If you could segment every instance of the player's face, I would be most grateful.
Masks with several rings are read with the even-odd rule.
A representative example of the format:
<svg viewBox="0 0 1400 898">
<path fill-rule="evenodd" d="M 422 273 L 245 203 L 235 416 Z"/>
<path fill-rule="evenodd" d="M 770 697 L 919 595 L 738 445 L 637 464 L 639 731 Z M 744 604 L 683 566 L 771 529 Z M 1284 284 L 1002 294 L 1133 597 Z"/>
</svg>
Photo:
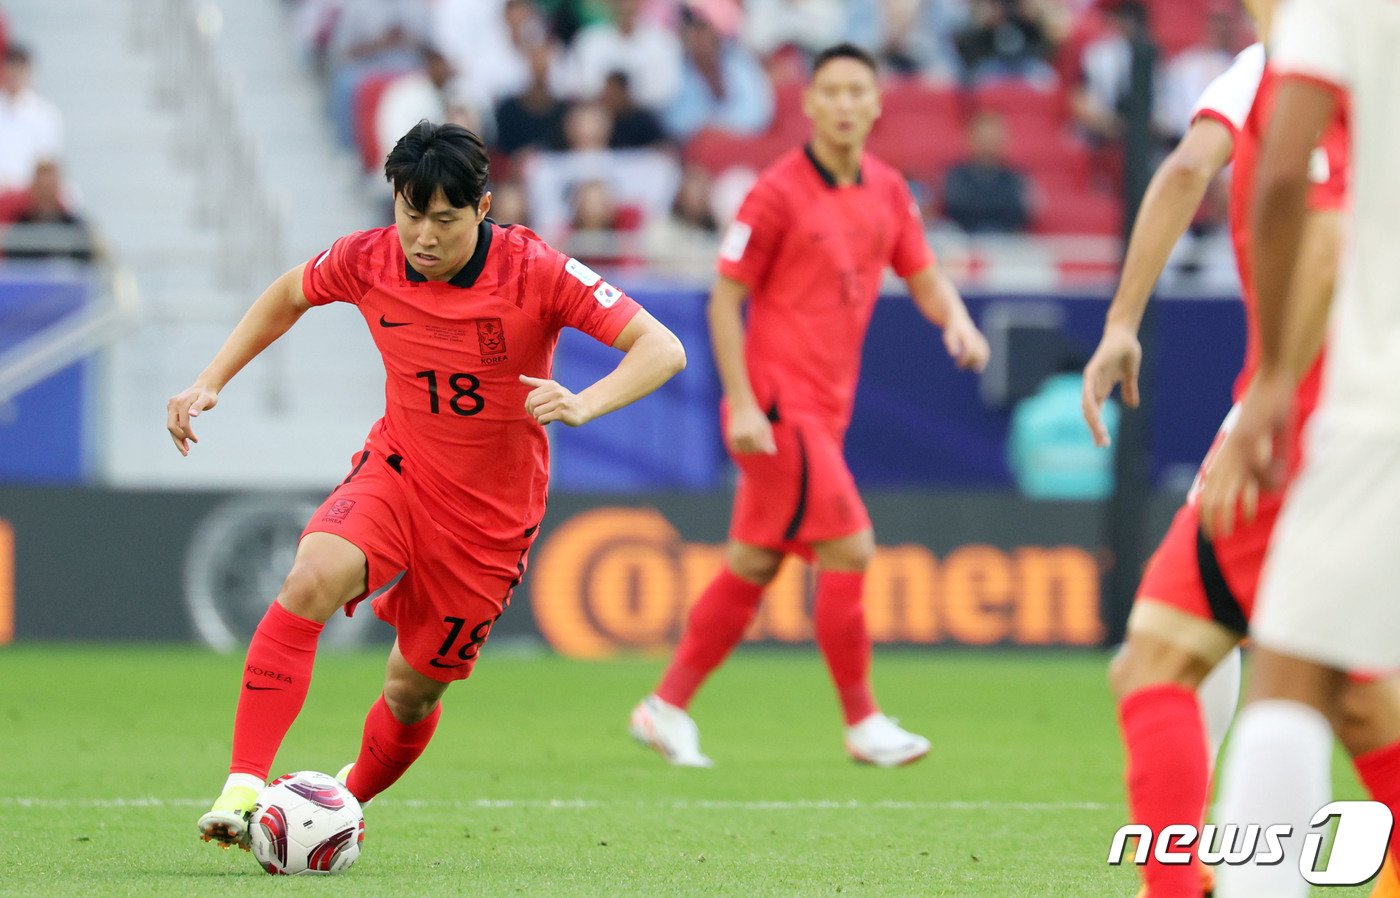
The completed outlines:
<svg viewBox="0 0 1400 898">
<path fill-rule="evenodd" d="M 816 72 L 804 95 L 804 112 L 813 123 L 814 135 L 817 139 L 843 147 L 856 147 L 862 145 L 881 111 L 879 94 L 875 73 L 860 61 L 846 58 L 838 58 L 829 61 Z"/>
<path fill-rule="evenodd" d="M 438 189 L 425 211 L 414 208 L 402 194 L 395 196 L 395 224 L 404 253 L 412 267 L 429 280 L 448 281 L 464 268 L 476 249 L 478 226 L 490 209 L 491 193 L 484 194 L 477 208 L 452 206 Z"/>
</svg>

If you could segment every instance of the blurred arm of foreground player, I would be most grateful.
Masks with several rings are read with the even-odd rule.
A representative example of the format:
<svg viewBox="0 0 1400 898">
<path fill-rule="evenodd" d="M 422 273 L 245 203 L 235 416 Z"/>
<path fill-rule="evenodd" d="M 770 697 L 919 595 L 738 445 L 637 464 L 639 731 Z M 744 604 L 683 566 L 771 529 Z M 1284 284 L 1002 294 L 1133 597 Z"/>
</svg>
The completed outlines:
<svg viewBox="0 0 1400 898">
<path fill-rule="evenodd" d="M 1098 446 L 1109 446 L 1110 437 L 1102 419 L 1102 407 L 1116 385 L 1121 384 L 1123 401 L 1132 408 L 1139 404 L 1138 376 L 1142 353 L 1137 332 L 1154 286 L 1165 267 L 1173 247 L 1188 228 L 1210 184 L 1229 161 L 1234 147 L 1233 133 L 1217 119 L 1199 116 L 1180 142 L 1155 173 L 1146 192 L 1133 227 L 1119 284 L 1106 317 L 1103 335 L 1083 374 L 1082 412 Z"/>
</svg>

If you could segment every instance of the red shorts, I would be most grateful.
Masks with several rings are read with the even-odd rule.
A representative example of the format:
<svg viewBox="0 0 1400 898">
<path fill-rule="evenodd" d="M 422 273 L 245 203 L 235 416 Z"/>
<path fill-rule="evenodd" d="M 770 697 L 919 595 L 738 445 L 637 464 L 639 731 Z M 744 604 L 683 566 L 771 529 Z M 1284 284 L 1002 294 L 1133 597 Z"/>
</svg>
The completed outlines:
<svg viewBox="0 0 1400 898">
<path fill-rule="evenodd" d="M 1227 537 L 1208 542 L 1201 531 L 1198 507 L 1192 500 L 1178 510 L 1163 540 L 1149 561 L 1138 592 L 1138 598 L 1152 600 L 1220 624 L 1243 636 L 1253 612 L 1257 587 L 1266 552 L 1281 506 L 1280 496 L 1261 496 L 1257 515 L 1251 523 L 1237 520 L 1235 530 Z"/>
<path fill-rule="evenodd" d="M 509 604 L 511 593 L 524 575 L 527 549 L 498 549 L 469 542 L 437 526 L 399 472 L 400 459 L 367 449 L 352 457 L 352 470 L 310 519 L 303 533 L 322 532 L 341 536 L 359 548 L 367 558 L 367 590 L 344 607 L 349 617 L 362 599 L 382 589 L 402 573 L 398 582 L 370 602 L 375 615 L 395 628 L 400 652 L 414 669 L 433 680 L 448 682 L 469 676 L 493 625 Z"/>
<path fill-rule="evenodd" d="M 812 544 L 849 536 L 870 528 L 872 524 L 845 460 L 840 439 L 821 423 L 807 418 L 775 421 L 772 426 L 777 454 L 730 455 L 740 470 L 729 536 L 735 541 L 763 548 L 798 553 L 810 559 Z"/>
</svg>

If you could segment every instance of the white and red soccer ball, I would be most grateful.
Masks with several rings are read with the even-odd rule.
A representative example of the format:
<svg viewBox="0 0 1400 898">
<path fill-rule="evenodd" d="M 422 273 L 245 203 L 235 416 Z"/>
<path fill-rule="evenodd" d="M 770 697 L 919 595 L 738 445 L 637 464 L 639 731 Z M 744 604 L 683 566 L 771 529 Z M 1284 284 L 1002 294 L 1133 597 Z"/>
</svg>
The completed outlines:
<svg viewBox="0 0 1400 898">
<path fill-rule="evenodd" d="M 342 784 L 324 773 L 305 771 L 281 776 L 268 785 L 260 795 L 250 820 L 250 847 L 256 859 L 270 875 L 330 875 L 346 871 L 359 856 L 364 835 L 364 818 L 360 804 Z"/>
</svg>

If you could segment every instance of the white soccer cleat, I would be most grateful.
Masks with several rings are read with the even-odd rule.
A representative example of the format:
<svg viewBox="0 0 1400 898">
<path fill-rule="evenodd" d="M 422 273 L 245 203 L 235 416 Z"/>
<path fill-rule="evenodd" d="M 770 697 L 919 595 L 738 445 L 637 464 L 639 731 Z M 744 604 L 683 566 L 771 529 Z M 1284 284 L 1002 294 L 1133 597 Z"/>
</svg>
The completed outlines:
<svg viewBox="0 0 1400 898">
<path fill-rule="evenodd" d="M 687 712 L 652 695 L 646 698 L 635 707 L 630 718 L 629 731 L 633 738 L 656 751 L 671 764 L 676 766 L 709 768 L 714 762 L 700 752 L 698 728 Z"/>
<path fill-rule="evenodd" d="M 858 762 L 889 768 L 912 763 L 924 757 L 929 751 L 931 746 L 928 739 L 905 730 L 883 713 L 877 712 L 846 728 L 845 743 L 848 753 Z"/>
</svg>

